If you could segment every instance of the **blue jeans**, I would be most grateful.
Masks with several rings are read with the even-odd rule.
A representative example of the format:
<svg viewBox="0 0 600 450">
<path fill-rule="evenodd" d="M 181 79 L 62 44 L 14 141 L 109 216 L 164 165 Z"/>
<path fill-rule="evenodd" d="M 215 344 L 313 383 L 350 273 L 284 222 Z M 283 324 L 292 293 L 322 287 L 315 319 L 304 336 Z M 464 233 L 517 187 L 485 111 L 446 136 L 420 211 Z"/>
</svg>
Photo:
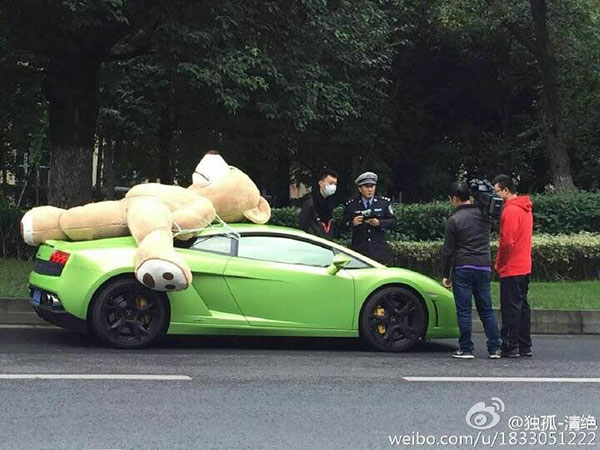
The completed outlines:
<svg viewBox="0 0 600 450">
<path fill-rule="evenodd" d="M 474 345 L 471 339 L 472 331 L 472 320 L 471 316 L 472 306 L 472 295 L 475 299 L 475 304 L 480 318 L 482 322 L 487 339 L 487 348 L 489 352 L 499 349 L 501 344 L 497 321 L 492 306 L 490 284 L 490 272 L 472 269 L 454 269 L 452 277 L 452 286 L 457 312 L 457 319 L 460 333 L 459 344 L 462 351 L 472 352 Z"/>
</svg>

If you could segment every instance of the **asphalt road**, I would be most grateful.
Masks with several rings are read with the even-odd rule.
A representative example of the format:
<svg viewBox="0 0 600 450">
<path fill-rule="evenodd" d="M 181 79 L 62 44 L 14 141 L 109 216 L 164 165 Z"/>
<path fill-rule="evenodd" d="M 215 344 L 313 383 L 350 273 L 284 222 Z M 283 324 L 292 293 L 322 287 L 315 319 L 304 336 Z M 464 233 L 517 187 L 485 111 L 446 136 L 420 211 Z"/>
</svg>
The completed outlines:
<svg viewBox="0 0 600 450">
<path fill-rule="evenodd" d="M 431 439 L 452 443 L 461 438 L 473 448 L 489 448 L 495 435 L 495 448 L 600 448 L 600 431 L 593 429 L 600 419 L 600 336 L 534 336 L 534 358 L 515 360 L 486 360 L 482 336 L 476 334 L 476 360 L 456 362 L 449 355 L 456 348 L 453 340 L 423 343 L 407 354 L 372 353 L 356 340 L 336 339 L 250 338 L 214 338 L 188 337 L 168 338 L 153 348 L 140 351 L 126 351 L 103 348 L 85 337 L 58 329 L 38 328 L 0 328 L 0 449 L 297 449 L 436 448 Z M 183 380 L 61 379 L 7 379 L 6 374 L 137 375 L 178 375 L 190 377 Z M 488 426 L 498 417 L 498 425 L 482 431 L 467 425 L 466 416 L 479 401 L 487 410 L 483 423 L 475 412 L 469 416 L 471 425 Z M 408 381 L 406 377 L 433 377 L 474 377 L 471 381 L 444 380 Z M 537 428 L 524 437 L 526 425 L 546 427 L 546 437 Z M 539 445 L 554 430 L 555 445 Z M 532 381 L 537 377 L 570 379 L 560 382 Z M 522 433 L 513 437 L 529 440 L 510 445 L 510 432 Z M 481 377 L 509 377 L 513 380 L 481 381 Z M 594 382 L 569 382 L 576 378 L 597 378 Z M 469 445 L 446 445 L 437 448 L 464 448 Z M 408 436 L 402 445 L 391 445 L 403 436 Z M 508 421 L 518 415 L 522 422 Z M 517 383 L 514 377 L 527 378 Z"/>
</svg>

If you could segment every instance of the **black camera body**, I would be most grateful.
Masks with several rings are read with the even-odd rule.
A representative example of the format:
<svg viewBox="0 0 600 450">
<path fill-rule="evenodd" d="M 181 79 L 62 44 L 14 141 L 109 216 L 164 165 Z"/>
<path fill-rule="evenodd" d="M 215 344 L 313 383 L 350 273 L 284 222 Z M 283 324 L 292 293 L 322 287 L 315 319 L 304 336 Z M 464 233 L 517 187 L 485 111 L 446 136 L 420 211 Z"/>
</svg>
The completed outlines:
<svg viewBox="0 0 600 450">
<path fill-rule="evenodd" d="M 486 179 L 482 180 L 476 179 L 471 179 L 468 184 L 472 195 L 475 201 L 479 206 L 483 213 L 493 220 L 498 220 L 501 215 L 503 203 L 503 199 L 496 194 L 493 185 Z"/>
<path fill-rule="evenodd" d="M 375 218 L 379 218 L 379 216 L 371 209 L 367 209 L 359 212 L 359 215 L 362 215 L 365 221 L 366 220 L 367 220 Z"/>
</svg>

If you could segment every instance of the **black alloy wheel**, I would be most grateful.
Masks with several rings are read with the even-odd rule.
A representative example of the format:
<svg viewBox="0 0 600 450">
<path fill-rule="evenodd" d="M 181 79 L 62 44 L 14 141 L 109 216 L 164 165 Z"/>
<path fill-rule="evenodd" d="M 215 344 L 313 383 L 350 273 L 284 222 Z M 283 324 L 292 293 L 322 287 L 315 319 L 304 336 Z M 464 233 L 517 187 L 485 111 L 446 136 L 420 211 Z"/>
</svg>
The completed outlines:
<svg viewBox="0 0 600 450">
<path fill-rule="evenodd" d="M 163 293 L 149 289 L 134 279 L 127 278 L 113 281 L 103 287 L 94 300 L 91 308 L 89 321 L 93 332 L 103 342 L 111 346 L 119 348 L 141 348 L 147 346 L 158 337 L 165 333 L 169 322 L 169 312 L 167 302 Z"/>
<path fill-rule="evenodd" d="M 361 313 L 359 327 L 360 335 L 366 342 L 380 351 L 393 352 L 399 352 L 407 350 L 426 334 L 427 322 L 427 316 L 424 305 L 421 299 L 411 291 L 405 288 L 392 286 L 377 291 L 366 303 Z"/>
</svg>

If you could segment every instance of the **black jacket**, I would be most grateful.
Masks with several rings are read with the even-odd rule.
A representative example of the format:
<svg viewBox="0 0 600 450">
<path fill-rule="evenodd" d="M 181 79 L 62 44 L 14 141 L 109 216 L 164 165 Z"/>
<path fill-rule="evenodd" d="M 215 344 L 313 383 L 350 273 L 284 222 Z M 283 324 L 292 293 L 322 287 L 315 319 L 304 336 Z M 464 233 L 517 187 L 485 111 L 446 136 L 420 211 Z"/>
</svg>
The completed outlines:
<svg viewBox="0 0 600 450">
<path fill-rule="evenodd" d="M 336 232 L 333 219 L 331 216 L 331 211 L 329 211 L 330 219 L 325 219 L 321 218 L 315 206 L 313 195 L 309 194 L 304 202 L 303 202 L 299 217 L 299 227 L 303 230 L 311 234 L 327 239 L 334 239 L 336 236 Z"/>
<path fill-rule="evenodd" d="M 442 252 L 442 273 L 444 278 L 450 278 L 451 268 L 464 265 L 485 266 L 491 267 L 490 242 L 490 222 L 476 204 L 467 204 L 459 206 L 451 217 L 446 221 L 444 244 Z"/>
<path fill-rule="evenodd" d="M 357 226 L 352 225 L 353 218 L 359 215 L 364 215 L 365 208 L 360 195 L 358 198 L 348 201 L 345 206 L 343 222 L 344 226 L 348 228 L 352 228 L 352 241 L 351 248 L 356 251 L 381 263 L 385 264 L 389 263 L 388 247 L 385 238 L 385 231 L 396 226 L 396 218 L 394 217 L 390 199 L 383 197 L 374 196 L 370 210 L 379 218 L 380 225 L 376 227 L 369 225 L 367 222 Z"/>
</svg>

